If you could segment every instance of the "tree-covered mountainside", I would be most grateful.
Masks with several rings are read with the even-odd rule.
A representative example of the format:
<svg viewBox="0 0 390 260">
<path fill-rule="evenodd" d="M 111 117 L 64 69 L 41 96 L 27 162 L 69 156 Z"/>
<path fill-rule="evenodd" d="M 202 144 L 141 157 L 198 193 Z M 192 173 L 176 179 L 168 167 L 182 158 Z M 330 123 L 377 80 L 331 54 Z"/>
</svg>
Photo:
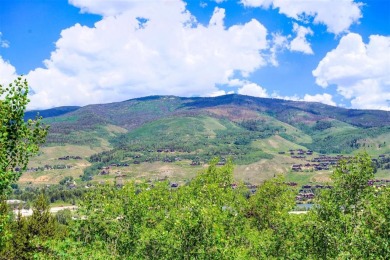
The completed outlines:
<svg viewBox="0 0 390 260">
<path fill-rule="evenodd" d="M 291 124 L 304 123 L 314 123 L 318 121 L 333 119 L 358 127 L 377 127 L 388 126 L 390 123 L 390 112 L 377 110 L 366 110 L 346 109 L 313 102 L 301 102 L 277 99 L 261 98 L 233 94 L 224 96 L 203 98 L 203 97 L 186 98 L 171 96 L 153 96 L 128 100 L 127 101 L 97 105 L 90 105 L 83 107 L 69 107 L 55 108 L 38 112 L 45 118 L 63 115 L 61 122 L 76 123 L 80 125 L 87 124 L 87 125 L 105 122 L 123 127 L 127 129 L 133 129 L 147 122 L 169 116 L 186 115 L 190 116 L 208 113 L 218 116 L 217 109 L 236 109 L 228 114 L 222 115 L 231 119 L 241 119 L 235 117 L 240 116 L 242 120 L 254 115 L 241 113 L 249 110 L 255 113 L 263 113 L 271 116 L 283 122 Z M 35 114 L 36 111 L 30 111 L 25 115 Z M 90 115 L 94 116 L 88 120 L 84 118 Z"/>
<path fill-rule="evenodd" d="M 76 144 L 98 144 L 98 140 L 105 139 L 116 147 L 120 144 L 137 141 L 138 144 L 148 146 L 146 142 L 163 143 L 162 146 L 169 146 L 168 140 L 179 144 L 184 142 L 188 145 L 195 142 L 200 142 L 203 137 L 209 140 L 229 135 L 232 142 L 249 144 L 255 139 L 268 137 L 272 135 L 279 135 L 286 139 L 322 153 L 337 153 L 350 152 L 358 148 L 366 147 L 365 139 L 379 136 L 390 132 L 390 112 L 370 110 L 352 110 L 316 103 L 260 98 L 238 95 L 227 95 L 213 98 L 183 98 L 171 96 L 154 96 L 129 100 L 122 102 L 98 105 L 91 105 L 79 108 L 74 107 L 53 109 L 50 113 L 46 111 L 40 112 L 41 115 L 47 114 L 45 122 L 51 125 L 51 129 L 47 142 L 51 144 L 71 143 Z M 57 113 L 64 113 L 58 116 L 51 116 Z M 163 130 L 170 127 L 169 131 Z"/>
<path fill-rule="evenodd" d="M 24 117 L 25 120 L 31 119 L 35 119 L 36 115 L 38 114 L 43 117 L 46 118 L 58 116 L 71 112 L 72 112 L 80 108 L 81 107 L 75 106 L 66 106 L 62 107 L 59 107 L 50 109 L 40 110 L 32 110 L 25 112 Z"/>
<path fill-rule="evenodd" d="M 112 165 L 121 165 L 122 168 L 114 170 L 125 172 L 130 176 L 137 172 L 159 172 L 158 178 L 180 171 L 177 167 L 183 169 L 186 180 L 195 174 L 196 170 L 184 169 L 182 165 L 191 165 L 194 169 L 205 164 L 215 157 L 219 157 L 222 165 L 229 157 L 237 164 L 241 175 L 248 181 L 260 182 L 276 174 L 290 172 L 294 163 L 303 166 L 294 168 L 310 172 L 315 169 L 328 170 L 328 165 L 316 165 L 309 162 L 321 154 L 339 154 L 350 155 L 362 150 L 367 151 L 374 159 L 381 155 L 390 156 L 390 112 L 370 110 L 352 110 L 315 103 L 262 98 L 239 95 L 228 95 L 224 96 L 204 98 L 200 97 L 186 98 L 171 96 L 153 96 L 128 100 L 121 102 L 80 107 L 51 109 L 64 114 L 57 116 L 52 111 L 43 121 L 51 127 L 42 153 L 58 154 L 57 158 L 50 157 L 43 155 L 35 160 L 31 169 L 34 180 L 43 174 L 50 177 L 52 171 L 60 176 L 53 181 L 56 183 L 66 177 L 66 170 L 57 170 L 62 167 L 72 168 L 70 176 L 76 179 L 88 180 L 101 173 L 103 168 Z M 81 156 L 83 161 L 71 160 L 72 164 L 67 165 L 57 159 L 67 155 Z M 310 156 L 299 154 L 290 154 L 289 149 L 298 149 L 309 151 Z M 164 170 L 158 163 L 173 165 Z M 31 181 L 31 176 L 22 180 Z M 291 181 L 297 181 L 295 175 Z M 145 162 L 149 165 L 142 168 Z M 386 164 L 379 167 L 387 168 Z"/>
</svg>

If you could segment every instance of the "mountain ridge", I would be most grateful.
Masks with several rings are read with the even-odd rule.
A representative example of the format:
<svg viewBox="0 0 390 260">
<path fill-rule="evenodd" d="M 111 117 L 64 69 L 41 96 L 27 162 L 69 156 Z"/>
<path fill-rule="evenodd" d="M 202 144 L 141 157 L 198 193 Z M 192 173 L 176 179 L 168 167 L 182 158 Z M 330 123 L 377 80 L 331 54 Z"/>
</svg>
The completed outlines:
<svg viewBox="0 0 390 260">
<path fill-rule="evenodd" d="M 26 118 L 33 118 L 33 114 L 39 112 L 39 114 L 46 118 L 69 115 L 70 113 L 80 111 L 86 111 L 94 113 L 104 117 L 109 121 L 110 117 L 107 113 L 98 113 L 103 110 L 111 111 L 125 108 L 132 105 L 137 102 L 153 102 L 161 100 L 173 100 L 181 102 L 174 110 L 185 110 L 189 111 L 203 108 L 203 109 L 225 105 L 231 105 L 249 108 L 260 112 L 264 112 L 275 116 L 285 122 L 288 121 L 285 117 L 287 112 L 295 110 L 295 113 L 302 112 L 308 113 L 313 117 L 317 116 L 322 119 L 326 117 L 332 118 L 358 126 L 369 127 L 390 125 L 390 112 L 381 110 L 350 109 L 332 106 L 316 102 L 295 101 L 271 98 L 263 98 L 234 94 L 215 97 L 189 97 L 165 96 L 157 95 L 131 99 L 123 101 L 103 104 L 94 104 L 81 107 L 74 106 L 53 108 L 52 109 L 31 111 L 26 112 Z"/>
</svg>

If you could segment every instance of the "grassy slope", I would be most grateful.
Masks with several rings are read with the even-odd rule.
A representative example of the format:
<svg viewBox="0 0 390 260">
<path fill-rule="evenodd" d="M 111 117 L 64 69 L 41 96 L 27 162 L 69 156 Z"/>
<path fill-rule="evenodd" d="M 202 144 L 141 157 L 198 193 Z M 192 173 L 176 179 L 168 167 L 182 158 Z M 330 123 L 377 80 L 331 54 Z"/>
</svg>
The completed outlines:
<svg viewBox="0 0 390 260">
<path fill-rule="evenodd" d="M 66 176 L 71 176 L 75 178 L 79 178 L 79 176 L 83 174 L 83 170 L 91 164 L 87 159 L 91 155 L 102 151 L 111 149 L 112 147 L 102 142 L 102 145 L 98 147 L 82 145 L 70 145 L 43 147 L 40 150 L 39 155 L 32 158 L 29 163 L 28 168 L 37 167 L 47 165 L 53 166 L 56 165 L 68 165 L 73 167 L 69 169 L 56 169 L 33 172 L 25 172 L 20 179 L 19 182 L 22 186 L 31 183 L 40 185 L 47 184 L 56 184 Z M 76 156 L 80 156 L 83 160 L 58 160 L 58 158 L 67 156 L 69 155 Z"/>
<path fill-rule="evenodd" d="M 301 182 L 327 180 L 330 172 L 314 173 L 290 173 L 291 164 L 297 162 L 288 156 L 278 155 L 278 151 L 286 151 L 290 149 L 310 149 L 321 151 L 341 145 L 340 152 L 355 153 L 360 150 L 366 150 L 371 155 L 390 154 L 390 131 L 386 128 L 361 128 L 360 125 L 385 125 L 390 113 L 382 112 L 379 120 L 376 111 L 351 111 L 329 107 L 324 105 L 236 96 L 227 96 L 214 99 L 203 98 L 150 97 L 103 105 L 91 105 L 60 116 L 48 118 L 44 121 L 52 126 L 47 145 L 43 150 L 43 154 L 31 161 L 30 166 L 41 166 L 45 164 L 64 164 L 64 162 L 57 162 L 56 158 L 70 154 L 83 156 L 83 161 L 65 161 L 75 167 L 69 170 L 55 170 L 33 173 L 25 173 L 21 180 L 22 184 L 30 181 L 37 183 L 56 183 L 67 175 L 78 177 L 89 163 L 86 159 L 89 155 L 110 149 L 117 145 L 127 144 L 131 148 L 136 145 L 163 148 L 178 144 L 183 144 L 196 149 L 190 153 L 196 152 L 204 155 L 205 160 L 225 150 L 237 151 L 236 159 L 239 163 L 235 171 L 236 178 L 245 181 L 260 182 L 279 173 L 287 174 L 287 180 Z M 131 178 L 159 178 L 166 173 L 173 179 L 184 180 L 192 177 L 201 167 L 188 166 L 189 161 L 168 163 L 157 162 L 132 165 L 126 170 Z M 243 120 L 260 120 L 262 124 L 285 130 L 270 137 L 255 137 L 256 133 L 244 129 L 238 124 Z M 316 130 L 316 124 L 323 121 L 331 122 L 331 128 Z M 360 149 L 344 149 L 350 144 L 351 139 L 355 138 Z M 249 143 L 238 148 L 233 143 L 240 139 L 249 139 Z M 379 171 L 378 176 L 390 178 L 388 171 Z M 113 176 L 98 176 L 96 180 L 113 179 Z M 267 156 L 272 159 L 262 159 Z"/>
</svg>

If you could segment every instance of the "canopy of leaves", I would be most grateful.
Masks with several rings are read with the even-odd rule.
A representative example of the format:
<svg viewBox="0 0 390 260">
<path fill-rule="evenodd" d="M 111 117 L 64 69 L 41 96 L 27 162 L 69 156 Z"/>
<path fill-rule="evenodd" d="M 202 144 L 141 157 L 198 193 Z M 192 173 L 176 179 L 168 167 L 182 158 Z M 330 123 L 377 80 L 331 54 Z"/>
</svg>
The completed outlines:
<svg viewBox="0 0 390 260">
<path fill-rule="evenodd" d="M 37 152 L 40 144 L 44 142 L 47 132 L 47 127 L 41 125 L 40 119 L 24 121 L 24 114 L 28 101 L 28 86 L 27 81 L 19 77 L 7 87 L 0 86 L 0 97 L 4 97 L 0 102 L 0 190 L 0 194 L 3 194 L 8 187 L 20 177 L 22 171 L 26 168 L 29 158 Z"/>
<path fill-rule="evenodd" d="M 361 154 L 349 161 L 340 162 L 333 175 L 333 188 L 325 190 L 321 193 L 312 210 L 307 214 L 295 215 L 290 212 L 294 206 L 294 194 L 291 187 L 285 184 L 282 177 L 277 177 L 267 181 L 258 187 L 254 195 L 241 183 L 234 183 L 232 162 L 228 161 L 223 167 L 217 166 L 219 159 L 211 161 L 208 168 L 199 173 L 193 180 L 182 186 L 171 185 L 168 181 L 152 183 L 148 182 L 131 182 L 122 187 L 108 185 L 99 185 L 89 188 L 79 206 L 79 210 L 72 216 L 70 211 L 61 213 L 55 218 L 49 213 L 47 200 L 41 193 L 33 205 L 34 213 L 29 219 L 18 216 L 15 220 L 5 219 L 8 236 L 4 239 L 5 245 L 0 253 L 0 259 L 29 259 L 34 257 L 40 259 L 387 259 L 390 254 L 390 187 L 371 187 L 368 182 L 373 176 L 371 159 L 365 154 Z M 0 210 L 5 213 L 4 203 Z"/>
</svg>

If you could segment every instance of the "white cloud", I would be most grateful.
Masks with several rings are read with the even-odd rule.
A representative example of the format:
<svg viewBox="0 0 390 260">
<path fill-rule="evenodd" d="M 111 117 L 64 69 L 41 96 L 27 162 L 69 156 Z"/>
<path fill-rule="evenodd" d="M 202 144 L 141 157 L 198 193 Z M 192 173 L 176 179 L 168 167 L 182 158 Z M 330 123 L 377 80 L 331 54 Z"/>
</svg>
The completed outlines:
<svg viewBox="0 0 390 260">
<path fill-rule="evenodd" d="M 348 31 L 349 28 L 352 24 L 357 22 L 362 17 L 361 8 L 362 4 L 353 0 L 287 0 L 241 0 L 241 2 L 244 6 L 255 7 L 260 7 L 266 9 L 272 6 L 274 9 L 278 8 L 280 13 L 296 20 L 306 21 L 310 18 L 314 18 L 314 23 L 326 25 L 329 32 L 337 34 Z"/>
<path fill-rule="evenodd" d="M 130 0 L 109 0 L 111 1 L 103 0 L 69 0 L 69 3 L 75 6 L 80 8 L 82 12 L 89 13 L 97 14 L 105 16 L 114 16 L 122 13 L 125 11 L 130 9 L 134 7 L 134 5 L 140 5 L 150 1 Z M 169 1 L 164 1 L 168 4 Z"/>
<path fill-rule="evenodd" d="M 277 67 L 279 64 L 277 58 L 277 54 L 285 49 L 289 47 L 288 37 L 284 36 L 279 33 L 273 33 L 272 36 L 270 51 L 270 55 L 268 60 L 273 66 Z"/>
<path fill-rule="evenodd" d="M 212 16 L 209 22 L 209 26 L 214 26 L 223 28 L 224 27 L 225 9 L 216 7 L 214 11 Z"/>
<path fill-rule="evenodd" d="M 214 97 L 221 96 L 229 94 L 233 94 L 236 92 L 232 91 L 229 91 L 227 92 L 223 90 L 217 90 L 217 91 L 210 93 L 204 96 L 210 97 Z"/>
<path fill-rule="evenodd" d="M 237 90 L 238 94 L 246 95 L 250 96 L 259 97 L 268 97 L 267 91 L 263 88 L 255 83 L 247 83 Z"/>
<path fill-rule="evenodd" d="M 296 101 L 315 102 L 319 102 L 325 104 L 336 106 L 336 104 L 333 100 L 333 99 L 332 95 L 326 93 L 322 94 L 314 94 L 316 95 L 305 94 L 303 98 L 301 98 L 297 95 L 296 94 L 292 96 L 282 96 L 277 93 L 273 92 L 271 96 L 272 98 L 276 98 L 280 99 Z"/>
<path fill-rule="evenodd" d="M 309 28 L 304 27 L 294 23 L 293 26 L 293 30 L 295 34 L 296 32 L 296 38 L 293 39 L 290 43 L 289 49 L 292 51 L 302 52 L 306 54 L 314 54 L 309 42 L 307 41 L 306 36 L 309 35 L 313 35 L 313 31 Z"/>
<path fill-rule="evenodd" d="M 6 61 L 0 56 L 0 85 L 6 86 L 14 80 L 17 78 L 15 77 L 17 77 L 15 68 L 8 62 Z"/>
<path fill-rule="evenodd" d="M 303 99 L 303 101 L 312 102 L 319 102 L 324 104 L 333 105 L 331 106 L 336 106 L 336 104 L 332 99 L 332 95 L 325 93 L 324 94 L 320 94 L 312 95 L 306 94 Z"/>
<path fill-rule="evenodd" d="M 10 46 L 10 45 L 9 41 L 5 40 L 2 39 L 2 32 L 0 32 L 0 47 L 3 48 L 9 48 Z"/>
<path fill-rule="evenodd" d="M 214 97 L 226 95 L 226 92 L 223 90 L 219 90 L 215 91 L 206 95 L 208 97 Z"/>
<path fill-rule="evenodd" d="M 292 37 L 291 35 L 285 36 L 278 32 L 271 34 L 271 38 L 269 41 L 269 45 L 270 45 L 269 49 L 268 62 L 275 67 L 279 66 L 279 63 L 277 59 L 277 55 L 287 49 L 288 50 L 298 52 L 302 52 L 306 54 L 314 54 L 309 43 L 306 38 L 307 35 L 313 35 L 313 31 L 309 28 L 304 27 L 294 23 L 293 26 L 293 31 L 296 35 L 294 39 L 290 40 Z"/>
<path fill-rule="evenodd" d="M 298 95 L 294 94 L 296 95 L 290 96 L 283 96 L 281 95 L 277 92 L 273 92 L 271 96 L 272 98 L 281 99 L 287 100 L 298 101 L 302 101 L 302 99 L 300 99 Z"/>
<path fill-rule="evenodd" d="M 248 80 L 236 79 L 232 79 L 227 82 L 227 86 L 232 87 L 238 87 L 237 92 L 239 94 L 257 97 L 267 97 L 269 96 L 266 90 L 257 84 L 252 82 Z"/>
<path fill-rule="evenodd" d="M 257 7 L 267 8 L 271 7 L 274 1 L 275 0 L 241 0 L 241 2 L 244 6 Z"/>
<path fill-rule="evenodd" d="M 185 9 L 185 3 L 178 1 L 154 1 L 147 4 L 143 1 L 109 1 L 73 0 L 71 2 L 89 12 L 104 14 L 104 18 L 95 24 L 94 28 L 77 25 L 62 31 L 61 37 L 56 43 L 56 49 L 51 55 L 50 59 L 45 61 L 45 68 L 39 68 L 28 73 L 28 79 L 36 94 L 31 97 L 30 108 L 47 107 L 72 104 L 79 105 L 117 101 L 135 97 L 157 94 L 168 94 L 184 96 L 204 95 L 218 91 L 217 85 L 226 84 L 237 75 L 246 78 L 254 71 L 267 64 L 262 52 L 268 48 L 267 31 L 264 26 L 254 19 L 246 23 L 225 28 L 223 23 L 225 14 L 224 9 L 216 8 L 208 26 L 204 26 L 196 22 L 195 18 Z M 145 18 L 140 26 L 139 18 Z"/>
<path fill-rule="evenodd" d="M 333 50 L 327 53 L 325 57 L 321 60 L 316 69 L 312 72 L 317 84 L 325 88 L 332 84 L 337 85 L 337 90 L 341 95 L 350 100 L 353 108 L 379 109 L 390 110 L 390 37 L 375 35 L 371 35 L 368 45 L 364 43 L 361 36 L 354 33 L 350 33 L 341 39 L 338 46 Z"/>
</svg>

